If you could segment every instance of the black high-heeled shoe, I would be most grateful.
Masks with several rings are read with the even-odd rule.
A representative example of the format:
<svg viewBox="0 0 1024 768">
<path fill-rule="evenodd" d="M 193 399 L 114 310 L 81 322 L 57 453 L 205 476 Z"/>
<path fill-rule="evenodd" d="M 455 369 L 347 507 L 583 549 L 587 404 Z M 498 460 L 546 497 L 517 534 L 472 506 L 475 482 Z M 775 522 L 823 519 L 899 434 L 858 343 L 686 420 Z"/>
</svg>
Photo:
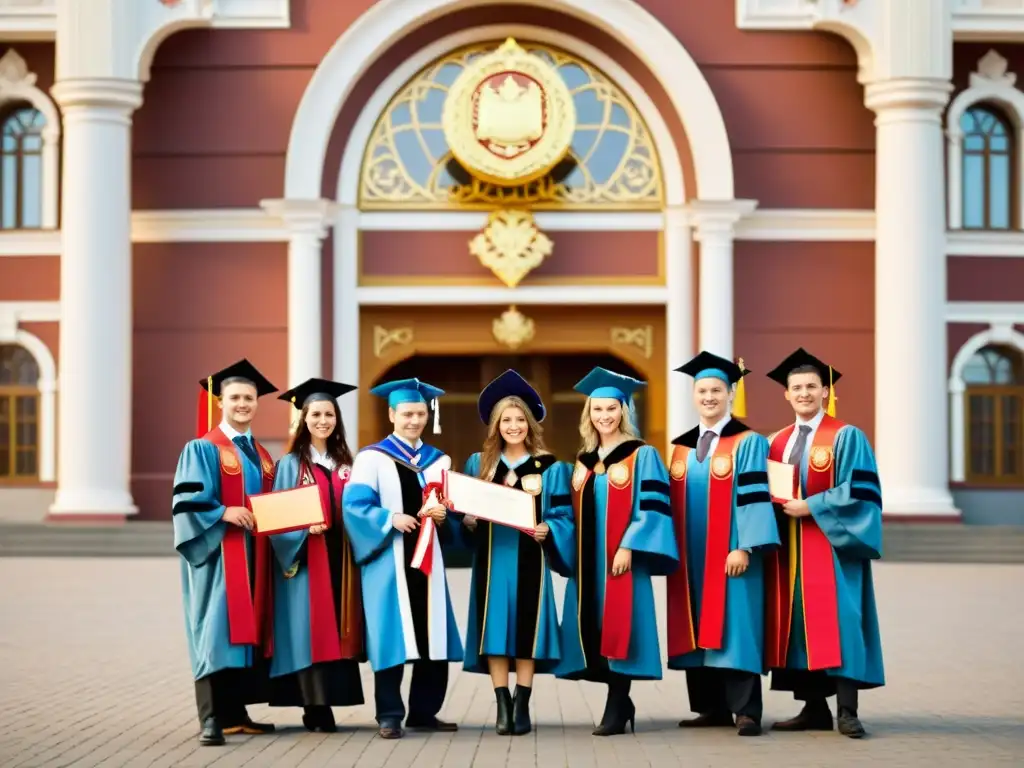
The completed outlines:
<svg viewBox="0 0 1024 768">
<path fill-rule="evenodd" d="M 495 688 L 495 693 L 497 705 L 497 711 L 495 729 L 497 734 L 502 735 L 509 735 L 513 727 L 513 700 L 508 687 Z"/>
<path fill-rule="evenodd" d="M 305 707 L 302 720 L 303 724 L 308 731 L 313 732 L 319 731 L 325 733 L 333 733 L 337 731 L 337 728 L 332 709 L 327 706 L 312 706 L 310 707 Z"/>
<path fill-rule="evenodd" d="M 532 725 L 529 708 L 530 696 L 533 690 L 529 687 L 521 686 L 517 684 L 515 694 L 513 700 L 512 731 L 513 735 L 523 735 L 529 733 L 532 729 Z"/>
<path fill-rule="evenodd" d="M 631 732 L 635 734 L 635 717 L 636 711 L 634 703 L 630 699 L 626 699 L 623 711 L 616 711 L 617 707 L 611 713 L 607 712 L 600 725 L 591 734 L 595 736 L 607 736 L 625 734 L 626 724 L 630 726 Z"/>
</svg>

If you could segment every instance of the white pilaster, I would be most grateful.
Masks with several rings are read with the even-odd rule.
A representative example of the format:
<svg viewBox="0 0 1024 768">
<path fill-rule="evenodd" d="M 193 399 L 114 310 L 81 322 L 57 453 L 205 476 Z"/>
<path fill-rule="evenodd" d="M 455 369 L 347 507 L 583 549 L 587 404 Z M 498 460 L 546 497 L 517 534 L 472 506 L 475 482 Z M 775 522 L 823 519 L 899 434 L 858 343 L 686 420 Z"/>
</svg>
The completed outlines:
<svg viewBox="0 0 1024 768">
<path fill-rule="evenodd" d="M 59 403 L 58 461 L 59 481 L 51 516 L 110 516 L 115 518 L 136 513 L 129 487 L 131 464 L 132 358 L 131 248 L 130 235 L 130 154 L 131 114 L 142 104 L 142 88 L 137 80 L 98 79 L 60 80 L 51 90 L 62 110 L 64 126 L 60 377 L 71 384 L 63 389 Z"/>
<path fill-rule="evenodd" d="M 887 515 L 957 515 L 948 486 L 946 395 L 946 330 L 944 307 L 946 293 L 943 136 L 941 117 L 953 86 L 943 78 L 901 77 L 870 83 L 866 89 L 866 105 L 877 114 L 876 169 L 875 354 L 875 444 Z M 914 382 L 907 396 L 894 396 L 893 381 Z"/>
<path fill-rule="evenodd" d="M 334 242 L 334 314 L 333 347 L 334 379 L 351 385 L 368 386 L 371 382 L 362 382 L 360 376 L 360 306 L 357 294 L 358 282 L 359 212 L 354 206 L 344 206 L 338 214 L 335 225 Z M 350 448 L 354 451 L 359 447 L 359 393 L 355 393 L 339 401 Z"/>
<path fill-rule="evenodd" d="M 696 418 L 686 377 L 673 371 L 694 356 L 695 337 L 693 300 L 694 296 L 692 246 L 691 234 L 686 209 L 674 206 L 666 211 L 664 235 L 667 292 L 666 309 L 668 384 L 667 388 L 668 440 L 670 441 L 691 427 Z"/>
<path fill-rule="evenodd" d="M 283 220 L 289 232 L 288 267 L 288 387 L 296 386 L 308 378 L 322 377 L 322 303 L 321 299 L 322 243 L 336 210 L 335 203 L 322 199 L 308 200 L 263 200 L 260 205 L 269 213 Z"/>
<path fill-rule="evenodd" d="M 698 200 L 689 205 L 690 220 L 695 224 L 694 237 L 700 244 L 699 294 L 698 298 L 699 316 L 699 348 L 729 359 L 733 358 L 734 332 L 734 304 L 733 247 L 737 222 L 744 216 L 753 212 L 757 204 L 754 200 L 736 200 L 712 201 Z"/>
</svg>

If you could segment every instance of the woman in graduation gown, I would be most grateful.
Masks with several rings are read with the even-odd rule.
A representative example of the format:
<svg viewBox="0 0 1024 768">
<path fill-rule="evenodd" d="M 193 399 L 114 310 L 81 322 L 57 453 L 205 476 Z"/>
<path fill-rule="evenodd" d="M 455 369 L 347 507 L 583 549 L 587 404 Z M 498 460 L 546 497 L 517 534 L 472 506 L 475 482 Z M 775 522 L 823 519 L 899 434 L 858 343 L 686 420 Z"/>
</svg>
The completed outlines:
<svg viewBox="0 0 1024 768">
<path fill-rule="evenodd" d="M 580 422 L 582 445 L 572 476 L 572 494 L 579 558 L 566 551 L 565 557 L 576 560 L 566 590 L 562 616 L 562 656 L 556 674 L 561 678 L 607 682 L 608 692 L 603 718 L 592 734 L 602 736 L 625 733 L 626 724 L 635 727 L 635 707 L 629 695 L 632 680 L 661 680 L 662 665 L 651 576 L 670 574 L 679 564 L 670 508 L 668 474 L 656 450 L 639 439 L 631 394 L 645 383 L 598 367 L 576 384 L 575 389 L 587 396 Z"/>
<path fill-rule="evenodd" d="M 331 706 L 355 706 L 364 703 L 358 662 L 365 660 L 362 605 L 358 573 L 342 523 L 341 497 L 352 463 L 337 399 L 356 387 L 320 379 L 311 379 L 281 396 L 300 410 L 292 440 L 276 469 L 274 491 L 314 484 L 318 487 L 326 523 L 309 528 L 270 536 L 274 555 L 274 645 L 271 666 L 271 706 L 304 706 L 303 724 L 310 731 L 335 732 L 336 726 Z"/>
<path fill-rule="evenodd" d="M 529 709 L 534 673 L 551 673 L 560 656 L 559 627 L 546 550 L 557 540 L 563 549 L 572 549 L 574 542 L 568 466 L 546 451 L 539 422 L 545 417 L 545 408 L 538 393 L 516 371 L 508 370 L 489 384 L 478 397 L 478 413 L 489 429 L 482 451 L 469 457 L 463 473 L 533 494 L 537 526 L 533 535 L 465 515 L 464 521 L 474 551 L 464 665 L 465 671 L 491 675 L 497 703 L 496 731 L 500 734 L 523 735 L 532 729 Z M 516 695 L 509 693 L 509 672 L 513 660 L 516 677 Z"/>
</svg>

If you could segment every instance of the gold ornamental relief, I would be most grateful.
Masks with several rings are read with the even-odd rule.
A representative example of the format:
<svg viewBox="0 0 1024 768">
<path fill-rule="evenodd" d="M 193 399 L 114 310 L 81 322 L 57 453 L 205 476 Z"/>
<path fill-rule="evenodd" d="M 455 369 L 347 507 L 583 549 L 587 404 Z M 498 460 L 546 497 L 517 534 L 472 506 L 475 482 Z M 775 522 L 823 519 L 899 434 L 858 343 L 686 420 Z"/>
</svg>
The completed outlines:
<svg viewBox="0 0 1024 768">
<path fill-rule="evenodd" d="M 531 341 L 535 334 L 535 322 L 521 313 L 513 304 L 509 309 L 503 312 L 501 316 L 492 322 L 492 332 L 496 341 L 514 350 Z"/>
<path fill-rule="evenodd" d="M 572 95 L 558 71 L 543 59 L 526 51 L 510 37 L 496 51 L 479 57 L 468 63 L 449 90 L 442 114 L 444 134 L 452 155 L 466 171 L 476 178 L 498 185 L 511 186 L 524 184 L 546 175 L 564 158 L 571 148 L 576 126 L 576 113 Z"/>
<path fill-rule="evenodd" d="M 412 328 L 406 327 L 391 329 L 387 329 L 381 326 L 374 326 L 374 354 L 376 358 L 381 358 L 386 349 L 393 345 L 403 346 L 413 342 L 413 332 Z"/>
<path fill-rule="evenodd" d="M 615 327 L 611 328 L 611 343 L 615 346 L 633 346 L 638 348 L 646 359 L 650 359 L 653 353 L 653 335 L 654 331 L 652 326 L 648 325 L 637 328 Z"/>
<path fill-rule="evenodd" d="M 507 287 L 514 287 L 530 272 L 542 264 L 544 259 L 553 252 L 553 242 L 535 226 L 532 214 L 528 211 L 512 210 L 498 210 L 490 215 L 487 227 L 469 243 L 470 251 L 484 267 L 489 268 Z"/>
</svg>

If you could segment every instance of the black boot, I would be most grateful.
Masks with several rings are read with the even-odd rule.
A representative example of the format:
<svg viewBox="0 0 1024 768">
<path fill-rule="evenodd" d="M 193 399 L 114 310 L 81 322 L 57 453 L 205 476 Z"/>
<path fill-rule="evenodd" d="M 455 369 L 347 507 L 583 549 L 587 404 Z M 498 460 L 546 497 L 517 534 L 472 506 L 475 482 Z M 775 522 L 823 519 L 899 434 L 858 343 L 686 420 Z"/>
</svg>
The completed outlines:
<svg viewBox="0 0 1024 768">
<path fill-rule="evenodd" d="M 532 730 L 529 707 L 532 688 L 517 684 L 514 698 L 513 699 L 513 735 L 520 735 L 528 733 Z"/>
<path fill-rule="evenodd" d="M 201 732 L 199 736 L 199 744 L 203 746 L 220 746 L 225 744 L 224 736 L 220 725 L 215 717 L 209 717 L 203 722 Z"/>
<path fill-rule="evenodd" d="M 328 706 L 313 705 L 304 707 L 303 723 L 307 730 L 311 732 L 319 731 L 325 733 L 331 733 L 336 732 L 337 728 L 332 709 Z"/>
<path fill-rule="evenodd" d="M 512 732 L 513 718 L 512 712 L 513 704 L 511 694 L 508 687 L 495 688 L 495 693 L 497 705 L 496 728 L 496 732 L 500 735 L 508 735 Z"/>
<path fill-rule="evenodd" d="M 608 695 L 602 721 L 591 734 L 597 736 L 606 736 L 624 734 L 627 722 L 635 733 L 635 707 L 629 695 L 631 679 L 614 676 L 608 683 Z"/>
</svg>

